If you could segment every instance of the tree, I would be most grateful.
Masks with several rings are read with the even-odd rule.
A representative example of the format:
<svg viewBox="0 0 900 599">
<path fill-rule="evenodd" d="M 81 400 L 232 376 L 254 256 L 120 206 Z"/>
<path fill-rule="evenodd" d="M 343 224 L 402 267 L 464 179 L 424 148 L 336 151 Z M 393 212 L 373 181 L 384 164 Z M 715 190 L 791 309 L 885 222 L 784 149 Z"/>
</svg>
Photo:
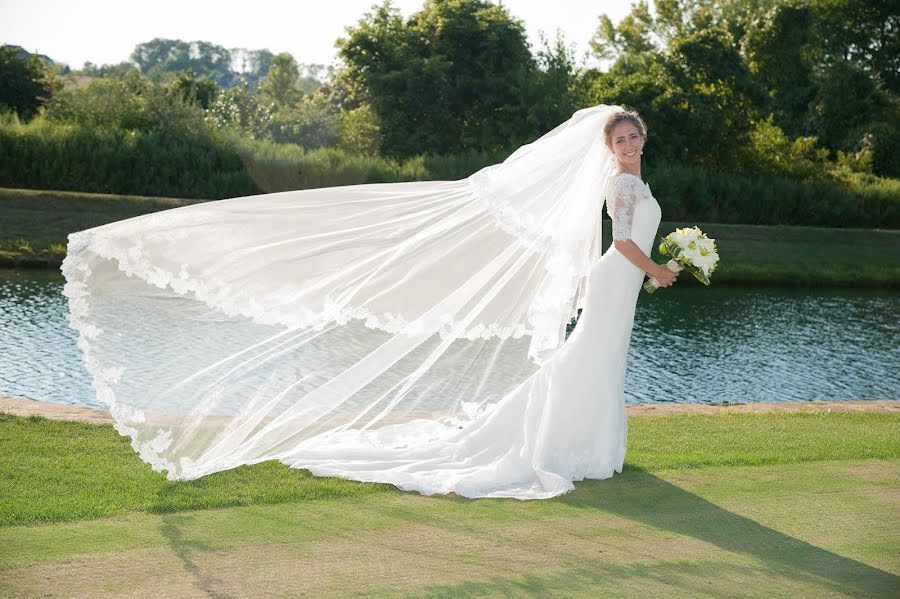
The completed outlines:
<svg viewBox="0 0 900 599">
<path fill-rule="evenodd" d="M 595 34 L 590 43 L 594 55 L 601 59 L 613 59 L 670 49 L 675 40 L 682 39 L 709 28 L 718 27 L 728 30 L 735 40 L 743 39 L 745 23 L 754 16 L 763 13 L 784 0 L 655 0 L 655 16 L 651 14 L 646 0 L 632 4 L 631 12 L 622 19 L 618 25 L 614 25 L 607 15 L 602 15 Z"/>
<path fill-rule="evenodd" d="M 258 95 L 251 90 L 249 84 L 245 79 L 219 93 L 205 114 L 206 122 L 223 129 L 236 129 L 252 139 L 261 139 L 270 136 L 270 128 L 273 118 L 272 105 L 260 102 Z"/>
<path fill-rule="evenodd" d="M 138 67 L 133 63 L 125 61 L 112 65 L 96 65 L 89 61 L 84 63 L 82 68 L 76 74 L 97 78 L 123 77 L 130 71 L 138 71 Z"/>
<path fill-rule="evenodd" d="M 790 136 L 800 136 L 810 133 L 808 122 L 809 106 L 816 92 L 813 71 L 812 49 L 815 44 L 813 33 L 814 15 L 807 3 L 779 5 L 751 20 L 741 44 L 743 54 L 750 69 L 768 91 L 775 123 Z"/>
<path fill-rule="evenodd" d="M 536 56 L 537 68 L 531 78 L 532 85 L 523 87 L 529 109 L 528 121 L 533 131 L 540 132 L 548 131 L 570 117 L 572 113 L 588 104 L 590 87 L 594 75 L 579 69 L 574 58 L 574 49 L 565 45 L 565 41 L 561 33 L 557 30 L 557 36 L 552 46 L 541 34 L 541 45 Z"/>
<path fill-rule="evenodd" d="M 648 126 L 647 146 L 650 150 L 647 157 L 655 161 L 677 161 L 683 159 L 684 144 L 689 142 L 684 130 L 682 109 L 668 101 L 671 91 L 667 86 L 668 76 L 665 69 L 666 55 L 657 51 L 644 54 L 621 56 L 609 71 L 598 76 L 594 81 L 589 104 L 613 104 L 638 111 Z"/>
<path fill-rule="evenodd" d="M 0 46 L 0 108 L 15 111 L 21 120 L 29 120 L 44 106 L 50 101 L 56 88 L 55 78 L 40 57 L 36 54 L 28 54 L 19 46 Z"/>
<path fill-rule="evenodd" d="M 260 85 L 259 91 L 262 101 L 273 102 L 278 109 L 290 108 L 296 105 L 305 94 L 296 86 L 299 78 L 299 68 L 293 57 L 287 53 L 282 53 L 274 57 L 272 65 Z"/>
<path fill-rule="evenodd" d="M 623 54 L 640 54 L 657 49 L 651 37 L 654 27 L 654 20 L 650 13 L 646 0 L 641 0 L 632 6 L 632 11 L 615 26 L 606 14 L 600 15 L 600 22 L 594 35 L 590 41 L 589 45 L 594 55 L 601 59 L 614 59 Z"/>
<path fill-rule="evenodd" d="M 397 157 L 405 157 L 424 152 L 439 154 L 502 149 L 522 143 L 532 132 L 528 122 L 529 108 L 524 99 L 536 67 L 529 49 L 523 24 L 509 15 L 504 8 L 482 0 L 426 0 L 423 9 L 404 22 L 397 8 L 387 0 L 367 14 L 336 43 L 350 77 L 362 86 L 382 126 L 381 153 Z"/>
<path fill-rule="evenodd" d="M 738 51 L 730 32 L 720 26 L 699 31 L 691 36 L 673 41 L 671 50 L 664 63 L 666 76 L 664 99 L 681 115 L 680 136 L 682 151 L 681 160 L 702 165 L 711 170 L 740 170 L 739 149 L 745 144 L 766 103 L 766 92 L 753 77 Z"/>
<path fill-rule="evenodd" d="M 879 175 L 896 177 L 900 174 L 898 151 L 900 147 L 900 104 L 896 97 L 884 91 L 861 65 L 848 61 L 836 61 L 822 76 L 813 104 L 810 118 L 813 130 L 824 145 L 835 151 L 854 152 L 865 150 L 872 154 L 873 171 Z"/>
<path fill-rule="evenodd" d="M 270 69 L 274 57 L 273 53 L 266 49 L 260 50 L 248 50 L 244 48 L 234 48 L 230 50 L 232 58 L 232 68 L 242 81 L 246 81 L 251 89 L 256 89 L 258 82 Z"/>
<path fill-rule="evenodd" d="M 198 104 L 205 109 L 209 108 L 219 90 L 215 83 L 209 79 L 197 78 L 191 67 L 185 71 L 175 74 L 175 78 L 171 84 L 171 89 L 180 91 L 182 98 L 185 102 Z"/>
<path fill-rule="evenodd" d="M 147 78 L 155 82 L 161 82 L 168 78 L 169 73 L 184 71 L 191 66 L 198 76 L 210 79 L 222 87 L 232 84 L 233 74 L 231 67 L 232 58 L 229 50 L 221 46 L 202 41 L 188 42 L 155 38 L 152 41 L 140 44 L 133 50 L 130 58 Z"/>
<path fill-rule="evenodd" d="M 819 66 L 824 67 L 842 61 L 856 64 L 886 91 L 895 96 L 900 95 L 900 12 L 896 3 L 890 0 L 811 0 L 811 6 L 816 15 L 815 24 L 816 47 L 819 51 Z"/>
</svg>

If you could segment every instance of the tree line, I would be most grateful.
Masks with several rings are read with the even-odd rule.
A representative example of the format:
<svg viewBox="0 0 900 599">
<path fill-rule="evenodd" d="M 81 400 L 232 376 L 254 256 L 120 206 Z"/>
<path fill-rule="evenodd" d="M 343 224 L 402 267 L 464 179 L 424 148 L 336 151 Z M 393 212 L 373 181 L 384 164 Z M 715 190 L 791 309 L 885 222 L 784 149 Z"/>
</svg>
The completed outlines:
<svg viewBox="0 0 900 599">
<path fill-rule="evenodd" d="M 729 175 L 856 189 L 870 185 L 895 190 L 891 180 L 900 177 L 900 41 L 896 4 L 880 0 L 657 0 L 654 13 L 642 0 L 617 24 L 600 14 L 589 52 L 611 65 L 603 70 L 579 62 L 561 34 L 532 51 L 522 22 L 501 5 L 485 0 L 425 0 L 422 9 L 406 18 L 387 0 L 365 12 L 335 43 L 340 61 L 335 65 L 302 65 L 287 53 L 224 48 L 205 43 L 157 39 L 136 47 L 128 63 L 69 72 L 13 46 L 0 47 L 0 103 L 3 137 L 8 140 L 9 128 L 40 120 L 47 126 L 71 126 L 131 135 L 149 135 L 162 144 L 222 144 L 225 138 L 264 145 L 269 156 L 325 150 L 397 165 L 424 159 L 444 174 L 466 175 L 461 169 L 495 161 L 566 120 L 576 109 L 600 103 L 617 104 L 640 111 L 650 130 L 645 155 L 648 175 L 673 169 L 719 177 Z M 429 171 L 398 165 L 398 172 Z"/>
</svg>

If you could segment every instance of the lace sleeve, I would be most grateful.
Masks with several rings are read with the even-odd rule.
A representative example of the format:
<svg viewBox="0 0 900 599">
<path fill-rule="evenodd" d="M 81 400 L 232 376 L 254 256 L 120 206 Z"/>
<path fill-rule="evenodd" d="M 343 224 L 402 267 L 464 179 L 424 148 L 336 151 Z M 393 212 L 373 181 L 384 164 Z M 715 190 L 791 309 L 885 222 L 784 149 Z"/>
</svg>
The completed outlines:
<svg viewBox="0 0 900 599">
<path fill-rule="evenodd" d="M 635 207 L 640 198 L 640 192 L 638 184 L 634 177 L 626 176 L 620 176 L 613 186 L 612 203 L 607 207 L 612 209 L 610 215 L 612 222 L 612 240 L 626 240 L 631 238 L 631 228 Z"/>
</svg>

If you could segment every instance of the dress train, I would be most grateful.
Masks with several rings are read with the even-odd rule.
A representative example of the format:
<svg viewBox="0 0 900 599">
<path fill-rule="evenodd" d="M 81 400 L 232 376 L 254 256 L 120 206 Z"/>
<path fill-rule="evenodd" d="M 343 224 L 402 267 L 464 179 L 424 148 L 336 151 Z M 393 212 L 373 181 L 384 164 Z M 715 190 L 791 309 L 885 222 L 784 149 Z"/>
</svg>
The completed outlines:
<svg viewBox="0 0 900 599">
<path fill-rule="evenodd" d="M 608 478 L 622 471 L 626 449 L 627 422 L 624 398 L 625 369 L 636 300 L 644 275 L 612 246 L 592 268 L 584 308 L 574 331 L 555 355 L 510 393 L 463 428 L 449 427 L 432 420 L 417 420 L 372 431 L 349 430 L 313 440 L 314 446 L 305 443 L 278 457 L 281 462 L 319 476 L 336 476 L 353 480 L 390 483 L 402 489 L 427 495 L 453 493 L 466 497 L 505 497 L 521 499 L 543 499 L 574 491 L 573 481 Z"/>
</svg>

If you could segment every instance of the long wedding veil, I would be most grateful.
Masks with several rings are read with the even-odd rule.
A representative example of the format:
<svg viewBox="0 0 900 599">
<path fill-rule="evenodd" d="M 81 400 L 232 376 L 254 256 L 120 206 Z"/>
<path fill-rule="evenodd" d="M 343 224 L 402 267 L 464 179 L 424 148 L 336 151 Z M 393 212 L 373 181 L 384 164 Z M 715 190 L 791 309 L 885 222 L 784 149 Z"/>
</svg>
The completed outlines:
<svg viewBox="0 0 900 599">
<path fill-rule="evenodd" d="M 366 432 L 364 447 L 340 458 L 370 459 L 367 446 L 414 447 L 447 435 L 485 413 L 544 363 L 564 342 L 566 325 L 582 303 L 588 269 L 600 257 L 603 190 L 616 162 L 603 142 L 603 126 L 619 106 L 600 105 L 576 111 L 571 118 L 499 163 L 460 180 L 368 184 L 282 192 L 200 203 L 135 217 L 70 234 L 63 267 L 70 322 L 99 400 L 109 407 L 119 433 L 129 436 L 140 457 L 173 480 L 197 478 L 208 473 L 280 457 L 343 432 Z"/>
</svg>

